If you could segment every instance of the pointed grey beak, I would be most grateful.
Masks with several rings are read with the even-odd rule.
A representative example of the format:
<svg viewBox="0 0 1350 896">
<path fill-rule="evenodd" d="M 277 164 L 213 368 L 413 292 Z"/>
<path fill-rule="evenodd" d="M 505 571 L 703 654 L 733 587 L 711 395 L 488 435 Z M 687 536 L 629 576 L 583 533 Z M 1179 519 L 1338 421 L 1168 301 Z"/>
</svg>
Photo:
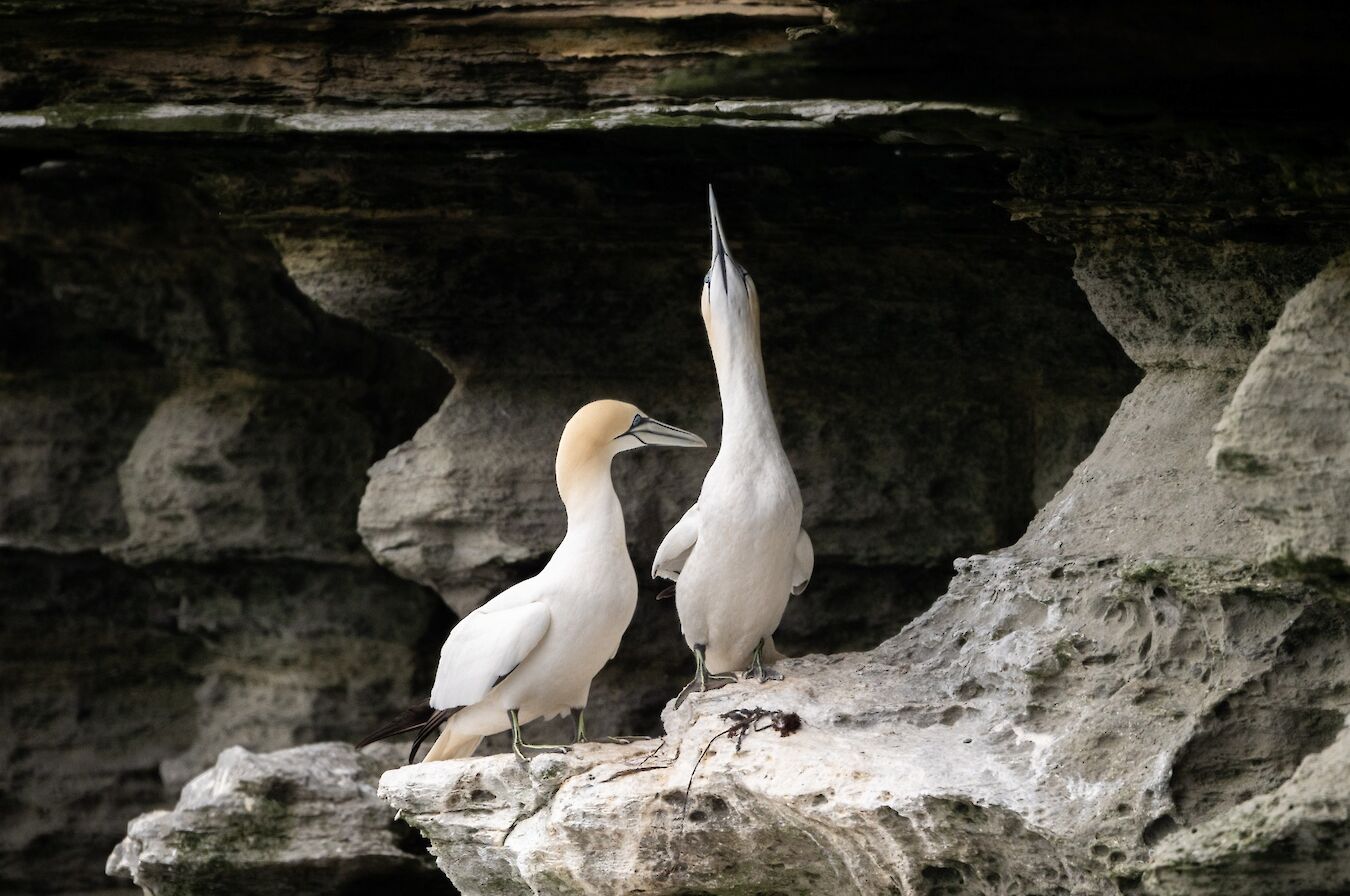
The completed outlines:
<svg viewBox="0 0 1350 896">
<path fill-rule="evenodd" d="M 712 268 L 720 268 L 723 282 L 727 281 L 726 261 L 731 255 L 725 238 L 713 189 L 710 183 L 708 190 L 709 206 L 711 222 L 712 242 Z"/>
<path fill-rule="evenodd" d="M 708 195 L 712 235 L 712 257 L 715 263 L 716 259 L 727 252 L 726 244 L 713 187 L 709 184 Z"/>
<path fill-rule="evenodd" d="M 635 422 L 624 435 L 632 435 L 645 445 L 652 446 L 703 448 L 707 447 L 706 442 L 697 435 L 648 417 L 643 416 Z"/>
</svg>

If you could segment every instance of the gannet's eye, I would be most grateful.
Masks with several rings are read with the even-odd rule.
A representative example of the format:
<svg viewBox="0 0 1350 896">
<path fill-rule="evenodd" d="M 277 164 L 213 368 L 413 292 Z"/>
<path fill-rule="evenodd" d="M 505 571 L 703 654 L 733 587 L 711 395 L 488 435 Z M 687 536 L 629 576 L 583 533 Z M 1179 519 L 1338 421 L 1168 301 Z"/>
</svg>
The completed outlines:
<svg viewBox="0 0 1350 896">
<path fill-rule="evenodd" d="M 629 429 L 635 429 L 642 423 L 644 418 L 641 414 L 636 414 L 633 419 Z"/>
</svg>

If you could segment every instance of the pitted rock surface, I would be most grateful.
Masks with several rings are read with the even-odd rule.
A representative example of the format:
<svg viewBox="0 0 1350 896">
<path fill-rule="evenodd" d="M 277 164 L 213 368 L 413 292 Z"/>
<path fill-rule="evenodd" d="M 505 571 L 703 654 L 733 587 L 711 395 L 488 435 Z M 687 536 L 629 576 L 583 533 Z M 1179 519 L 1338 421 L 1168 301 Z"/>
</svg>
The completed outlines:
<svg viewBox="0 0 1350 896">
<path fill-rule="evenodd" d="M 568 757 L 538 756 L 522 768 L 511 755 L 410 766 L 384 775 L 380 793 L 429 839 L 451 881 L 464 893 L 677 893 L 711 886 L 715 892 L 768 891 L 929 892 L 937 880 L 966 893 L 1110 893 L 1148 868 L 1150 849 L 1172 831 L 1201 824 L 1235 802 L 1275 791 L 1337 736 L 1349 711 L 1350 663 L 1337 658 L 1350 644 L 1342 606 L 1278 584 L 1196 564 L 1155 571 L 1108 562 L 1055 564 L 998 556 L 971 559 L 938 605 L 903 633 L 870 653 L 787 661 L 784 683 L 739 685 L 700 695 L 666 717 L 666 739 L 623 747 L 588 745 Z M 721 713 L 756 706 L 799 713 L 803 729 L 788 737 L 755 730 L 737 751 Z"/>
<path fill-rule="evenodd" d="M 1350 556 L 1350 429 L 1344 424 L 1350 413 L 1350 374 L 1345 359 L 1350 340 L 1350 256 L 1340 256 L 1290 301 L 1218 424 L 1209 460 L 1220 480 L 1255 518 L 1266 536 L 1267 552 L 1275 560 L 1321 566 L 1343 572 Z"/>
<path fill-rule="evenodd" d="M 259 755 L 235 746 L 223 752 L 213 767 L 186 784 L 174 809 L 150 812 L 130 822 L 127 835 L 108 859 L 108 874 L 133 881 L 149 896 L 171 896 L 215 892 L 250 894 L 305 893 L 340 894 L 385 887 L 416 893 L 454 893 L 405 824 L 392 819 L 375 794 L 375 777 L 388 755 L 360 755 L 344 744 L 322 743 Z"/>
<path fill-rule="evenodd" d="M 734 247 L 760 283 L 769 384 L 818 550 L 815 582 L 790 607 L 777 641 L 795 660 L 788 683 L 709 696 L 699 719 L 667 718 L 680 767 L 588 782 L 588 768 L 637 762 L 636 747 L 536 761 L 536 784 L 490 756 L 461 766 L 465 787 L 437 792 L 451 768 L 397 772 L 451 875 L 480 890 L 574 890 L 619 857 L 644 880 L 679 879 L 694 842 L 710 862 L 693 890 L 870 888 L 926 893 L 1249 889 L 1342 890 L 1338 718 L 1345 561 L 1343 288 L 1327 263 L 1350 247 L 1345 107 L 1347 9 L 1300 0 L 1266 11 L 1169 3 L 1089 4 L 1048 14 L 1040 2 L 717 3 L 208 0 L 197 3 L 0 0 L 0 585 L 8 620 L 0 636 L 0 890 L 88 892 L 105 885 L 102 860 L 130 817 L 160 804 L 232 742 L 260 752 L 310 740 L 353 739 L 426 689 L 453 616 L 537 569 L 562 531 L 550 475 L 557 430 L 578 403 L 613 394 L 717 440 L 718 407 L 696 296 L 706 257 L 705 185 L 716 184 Z M 595 734 L 660 732 L 660 709 L 690 670 L 672 610 L 650 591 L 591 701 Z M 646 452 L 616 465 L 638 569 L 695 493 L 710 454 Z M 793 737 L 752 733 L 739 754 L 717 741 L 683 807 L 683 775 L 734 703 L 764 704 L 788 696 L 809 724 Z M 158 870 L 161 888 L 209 857 L 214 878 L 247 888 L 210 835 Z M 609 808 L 630 852 L 611 852 Z"/>
</svg>

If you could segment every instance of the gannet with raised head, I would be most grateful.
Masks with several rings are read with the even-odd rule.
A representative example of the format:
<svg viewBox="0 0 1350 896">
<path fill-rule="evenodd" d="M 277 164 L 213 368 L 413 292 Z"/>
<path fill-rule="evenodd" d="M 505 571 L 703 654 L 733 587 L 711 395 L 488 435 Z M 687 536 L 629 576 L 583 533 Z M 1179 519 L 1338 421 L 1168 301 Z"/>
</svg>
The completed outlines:
<svg viewBox="0 0 1350 896">
<path fill-rule="evenodd" d="M 652 576 L 673 580 L 681 628 L 695 659 L 695 676 L 675 700 L 678 707 L 691 691 L 721 686 L 735 677 L 724 673 L 741 669 L 761 681 L 782 676 L 763 662 L 791 594 L 802 593 L 811 575 L 814 559 L 811 541 L 801 526 L 802 504 L 797 481 L 782 445 L 770 406 L 760 344 L 760 310 L 756 288 L 749 274 L 732 258 L 710 186 L 709 197 L 712 233 L 712 261 L 701 295 L 702 312 L 716 370 L 723 411 L 723 434 L 719 452 L 703 483 L 699 499 L 661 542 L 653 567 Z"/>
<path fill-rule="evenodd" d="M 606 399 L 586 405 L 566 425 L 559 444 L 555 469 L 557 486 L 568 516 L 566 535 L 541 573 L 504 591 L 459 621 L 445 642 L 430 698 L 371 734 L 357 746 L 417 730 L 408 762 L 413 762 L 420 744 L 440 726 L 445 726 L 425 758 L 429 761 L 469 756 L 484 736 L 511 729 L 514 753 L 523 760 L 523 749 L 559 750 L 563 747 L 526 744 L 519 727 L 535 719 L 576 713 L 576 741 L 585 740 L 584 712 L 592 679 L 615 654 L 637 604 L 637 579 L 627 551 L 623 514 L 611 480 L 611 461 L 621 452 L 646 446 L 707 447 L 698 436 L 648 417 L 631 404 Z"/>
</svg>

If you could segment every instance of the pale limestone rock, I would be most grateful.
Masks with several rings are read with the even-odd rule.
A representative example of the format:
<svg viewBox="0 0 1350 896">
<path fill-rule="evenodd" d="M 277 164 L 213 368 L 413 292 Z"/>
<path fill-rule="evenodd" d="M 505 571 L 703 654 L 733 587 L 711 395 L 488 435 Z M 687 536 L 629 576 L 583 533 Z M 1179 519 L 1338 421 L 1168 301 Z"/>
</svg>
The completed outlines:
<svg viewBox="0 0 1350 896">
<path fill-rule="evenodd" d="M 1241 375 L 1207 368 L 1165 368 L 1148 371 L 1142 382 L 1122 402 L 1100 442 L 1076 470 L 1074 480 L 1041 509 L 1024 539 L 1040 556 L 1096 556 L 1107 554 L 1196 558 L 1253 556 L 1261 540 L 1250 516 L 1228 494 L 1209 486 L 1210 472 L 1205 462 L 1213 427 Z"/>
<path fill-rule="evenodd" d="M 1002 216 L 1013 159 L 1069 157 L 1093 176 L 1019 185 L 1110 241 L 1081 247 L 1078 276 L 1104 323 L 1151 372 L 1073 488 L 1047 514 L 1060 528 L 1020 547 L 1032 566 L 968 563 L 950 598 L 972 610 L 949 634 L 950 605 L 916 630 L 936 651 L 909 695 L 915 717 L 889 734 L 961 749 L 941 729 L 977 723 L 919 687 L 950 687 L 943 670 L 977 659 L 942 645 L 967 638 L 973 652 L 1025 651 L 1017 664 L 980 673 L 1007 708 L 1028 701 L 1016 729 L 1114 780 L 1121 762 L 1196 729 L 1176 758 L 1171 812 L 1144 825 L 1145 846 L 1269 787 L 1334 735 L 1343 640 L 1315 586 L 1273 581 L 1248 567 L 1264 534 L 1239 498 L 1209 490 L 1202 460 L 1211 424 L 1290 292 L 1345 244 L 1346 157 L 1304 98 L 1304 81 L 1344 55 L 1335 40 L 1291 40 L 1225 16 L 1210 52 L 1193 54 L 1191 29 L 1159 30 L 1141 90 L 1109 10 L 1076 15 L 1069 56 L 1089 77 L 1069 86 L 1037 3 L 954 20 L 945 4 L 898 4 L 868 25 L 875 4 L 847 4 L 843 53 L 816 55 L 800 37 L 829 28 L 834 13 L 812 2 L 688 4 L 339 0 L 314 4 L 206 1 L 194 23 L 163 2 L 0 0 L 0 107 L 10 172 L 43 158 L 102 160 L 107 168 L 70 178 L 65 214 L 33 217 L 0 185 L 0 290 L 24 301 L 51 280 L 83 327 L 53 316 L 58 362 L 110 374 L 77 390 L 107 408 L 123 370 L 235 367 L 263 377 L 311 376 L 329 370 L 305 353 L 329 341 L 285 273 L 326 307 L 379 329 L 414 335 L 443 359 L 512 356 L 503 394 L 456 410 L 467 419 L 501 406 L 539 454 L 501 476 L 546 497 L 554 428 L 589 390 L 633 386 L 714 420 L 707 358 L 691 300 L 703 251 L 697 192 L 710 169 L 728 177 L 762 285 L 771 374 L 822 556 L 818 579 L 783 628 L 803 647 L 872 647 L 941 589 L 910 589 L 905 567 L 940 575 L 952 557 L 1007 544 L 1063 483 L 1134 379 L 1067 281 L 1068 257 Z M 156 763 L 170 755 L 169 782 L 233 735 L 266 743 L 349 734 L 380 700 L 401 699 L 419 649 L 424 670 L 450 620 L 432 615 L 416 589 L 304 559 L 236 560 L 263 542 L 230 536 L 209 562 L 152 518 L 140 545 L 163 559 L 140 569 L 65 552 L 103 548 L 126 535 L 114 473 L 168 379 L 106 418 L 38 374 L 37 399 L 0 414 L 8 440 L 0 475 L 23 477 L 4 513 L 9 618 L 4 702 L 0 885 L 90 887 L 87 857 L 105 852 L 109 817 L 161 799 Z M 1042 829 L 1024 837 L 1001 808 L 967 822 L 939 805 L 890 835 L 880 864 L 899 852 L 924 862 L 895 872 L 923 892 L 1134 888 L 1133 835 L 1145 809 L 1099 826 L 1126 845 L 1087 849 L 1112 875 L 1080 863 L 1086 840 L 1063 844 L 1065 800 Z M 463 608 L 541 559 L 557 532 L 517 539 L 534 522 L 442 490 L 435 437 L 404 467 L 385 471 L 417 488 L 380 492 L 380 557 Z M 688 665 L 671 618 L 649 602 L 603 686 L 610 708 L 662 700 Z M 996 110 L 949 103 L 742 100 L 670 104 L 653 92 L 710 96 L 776 90 L 867 95 L 881 52 L 898 62 L 888 89 L 919 95 L 1054 96 L 1015 128 Z M 1233 96 L 1233 75 L 1279 99 L 1278 122 L 1150 118 L 1158 85 L 1191 74 Z M 803 867 L 837 881 L 850 840 L 803 842 L 783 868 L 753 867 L 767 838 L 724 824 L 702 845 L 726 844 L 730 886 Z M 1166 644 L 1124 691 L 1166 710 L 1156 727 L 1127 706 L 1118 731 L 1064 717 L 1066 704 L 1115 710 L 1113 670 Z M 602 821 L 587 818 L 586 858 L 538 847 L 528 873 L 543 889 L 611 859 Z M 629 503 L 639 566 L 688 495 Z M 1119 591 L 1124 605 L 1095 608 L 1136 630 L 1082 645 L 1037 617 L 1094 632 L 1093 601 Z M 106 189 L 128 171 L 186 182 L 196 198 Z M 699 477 L 653 457 L 631 468 L 634 487 Z M 283 538 L 301 511 L 261 501 L 258 531 Z M 0 305 L 0 353 L 14 349 L 34 320 Z M 495 464 L 494 446 L 463 429 L 465 465 Z M 219 219 L 281 245 L 286 272 L 261 240 L 221 239 Z M 320 520 L 361 492 L 360 476 L 311 513 Z M 880 651 L 857 678 L 906 675 Z M 406 398 L 398 387 L 364 400 L 376 415 Z M 305 559 L 333 549 L 328 538 L 287 544 Z M 463 509 L 468 526 L 438 528 L 437 507 Z M 1014 687 L 1024 667 L 1045 684 L 1028 699 Z M 972 576 L 1003 594 L 991 602 L 971 598 Z M 775 56 L 798 42 L 809 72 Z M 1141 114 L 1098 116 L 1094 99 Z M 818 807 L 816 822 L 864 825 Z M 1069 795 L 1096 808 L 1097 794 L 1074 785 Z M 286 454 L 293 435 L 258 442 Z M 180 499 L 175 474 L 154 480 Z M 1084 90 L 1071 112 L 1062 89 Z"/>
<path fill-rule="evenodd" d="M 1271 893 L 1345 892 L 1350 889 L 1350 729 L 1343 729 L 1335 742 L 1324 751 L 1308 758 L 1290 779 L 1273 792 L 1254 797 L 1165 843 L 1145 878 L 1147 893 L 1162 896 L 1224 896 L 1258 886 Z"/>
<path fill-rule="evenodd" d="M 1350 255 L 1342 255 L 1288 303 L 1266 345 L 1257 356 L 1217 425 L 1209 461 L 1223 485 L 1257 521 L 1265 537 L 1270 557 L 1309 565 L 1350 563 L 1350 383 Z"/>
<path fill-rule="evenodd" d="M 360 507 L 359 530 L 372 554 L 397 574 L 437 589 L 460 616 L 466 615 L 503 584 L 502 568 L 542 555 L 560 540 L 566 522 L 554 482 L 552 459 L 561 427 L 569 412 L 565 398 L 478 383 L 466 370 L 438 412 L 413 437 L 374 465 Z"/>
<path fill-rule="evenodd" d="M 1136 363 L 1145 368 L 1185 366 L 1244 371 L 1291 295 L 1326 261 L 1327 249 L 1321 245 L 1267 243 L 1208 238 L 1199 224 L 1188 233 L 1145 233 L 1107 238 L 1080 246 L 1074 274 L 1098 317 Z"/>
<path fill-rule="evenodd" d="M 190 377 L 156 409 L 118 471 L 129 535 L 107 553 L 134 565 L 169 559 L 202 562 L 222 557 L 291 558 L 319 562 L 360 564 L 369 560 L 352 531 L 358 502 L 347 483 L 358 481 L 374 450 L 372 428 L 343 393 L 345 383 L 326 381 L 279 382 L 228 369 Z"/>
<path fill-rule="evenodd" d="M 220 213 L 157 167 L 21 160 L 0 183 L 0 606 L 0 794 L 0 891 L 9 892 L 92 892 L 106 886 L 102 860 L 134 814 L 163 805 L 231 743 L 262 751 L 312 741 L 360 737 L 377 718 L 406 706 L 420 692 L 426 632 L 444 633 L 450 615 L 435 596 L 374 566 L 353 530 L 366 467 L 434 411 L 449 383 L 443 368 L 410 346 L 322 312 L 294 288 L 268 242 L 222 221 Z"/>
<path fill-rule="evenodd" d="M 870 652 L 787 661 L 782 684 L 729 686 L 666 712 L 664 743 L 585 747 L 566 757 L 542 756 L 521 768 L 510 755 L 413 766 L 385 774 L 380 793 L 429 838 L 443 870 L 465 894 L 622 894 L 783 892 L 1108 894 L 1133 892 L 1169 877 L 1167 850 L 1264 794 L 1277 793 L 1302 770 L 1340 767 L 1333 745 L 1350 713 L 1350 628 L 1344 584 L 1296 578 L 1261 564 L 1263 537 L 1247 512 L 1218 486 L 1205 460 L 1215 426 L 1262 341 L 1261 327 L 1297 289 L 1317 248 L 1253 247 L 1185 238 L 1112 242 L 1080 250 L 1076 273 L 1100 318 L 1147 371 L 1088 458 L 1011 549 L 963 560 L 947 594 L 898 635 Z M 754 706 L 800 714 L 800 733 L 751 732 L 739 752 L 726 736 L 725 712 Z M 1279 828 L 1301 832 L 1314 828 L 1333 846 L 1347 836 L 1339 810 L 1294 800 Z M 1312 857 L 1335 872 L 1309 892 L 1335 893 L 1339 859 Z"/>
<path fill-rule="evenodd" d="M 389 755 L 359 755 L 347 744 L 322 743 L 258 755 L 236 746 L 222 752 L 215 766 L 187 783 L 173 811 L 157 810 L 136 818 L 129 824 L 127 836 L 108 858 L 107 873 L 133 881 L 149 896 L 210 893 L 251 894 L 389 892 L 448 893 L 449 889 L 407 827 L 393 818 L 375 794 L 375 780 Z"/>
<path fill-rule="evenodd" d="M 1350 627 L 1328 601 L 1291 596 L 1278 583 L 1201 563 L 1172 565 L 1167 571 L 1113 562 L 1050 563 L 1005 556 L 971 559 L 945 598 L 906 631 L 871 653 L 787 661 L 783 683 L 738 685 L 700 696 L 665 716 L 667 739 L 624 746 L 585 745 L 570 756 L 538 756 L 525 768 L 509 755 L 411 766 L 386 773 L 380 787 L 386 799 L 429 838 L 447 876 L 466 894 L 536 893 L 835 892 L 1106 893 L 1137 879 L 1154 844 L 1179 826 L 1201 823 L 1245 792 L 1265 792 L 1290 776 L 1304 755 L 1325 748 L 1344 722 L 1350 664 L 1318 661 L 1350 652 Z M 755 706 L 799 713 L 802 731 L 785 738 L 771 730 L 751 732 L 737 752 L 720 713 Z"/>
<path fill-rule="evenodd" d="M 160 400 L 172 386 L 172 376 L 159 370 L 134 370 L 116 372 L 71 372 L 54 376 L 32 373 L 11 378 L 0 393 L 0 482 L 4 482 L 4 500 L 0 502 L 0 546 L 7 548 L 43 548 L 63 552 L 93 550 L 121 540 L 128 534 L 116 471 Z"/>
</svg>

